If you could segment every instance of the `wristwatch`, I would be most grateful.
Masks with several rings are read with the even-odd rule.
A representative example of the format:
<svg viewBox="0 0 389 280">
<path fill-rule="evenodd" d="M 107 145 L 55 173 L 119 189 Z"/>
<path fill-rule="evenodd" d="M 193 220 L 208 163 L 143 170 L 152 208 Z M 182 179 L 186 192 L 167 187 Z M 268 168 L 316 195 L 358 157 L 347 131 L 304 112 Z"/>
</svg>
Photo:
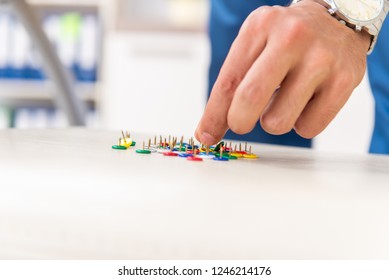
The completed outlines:
<svg viewBox="0 0 389 280">
<path fill-rule="evenodd" d="M 323 5 L 328 11 L 328 12 L 342 23 L 358 32 L 364 30 L 371 35 L 371 43 L 367 54 L 371 54 L 377 41 L 378 36 L 389 9 L 389 0 L 317 0 L 317 2 Z M 303 0 L 293 0 L 291 4 L 294 4 Z"/>
</svg>

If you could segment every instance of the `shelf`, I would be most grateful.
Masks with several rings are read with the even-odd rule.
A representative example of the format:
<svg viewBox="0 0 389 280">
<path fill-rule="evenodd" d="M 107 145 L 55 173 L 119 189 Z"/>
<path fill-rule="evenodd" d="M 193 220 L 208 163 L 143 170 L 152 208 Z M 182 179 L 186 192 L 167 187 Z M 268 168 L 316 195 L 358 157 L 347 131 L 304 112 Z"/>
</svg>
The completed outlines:
<svg viewBox="0 0 389 280">
<path fill-rule="evenodd" d="M 54 102 L 56 94 L 56 86 L 49 80 L 45 81 L 39 80 L 35 80 L 0 79 L 0 105 L 3 105 L 16 108 L 21 107 L 37 106 L 40 107 L 51 107 L 55 106 Z M 77 11 L 81 13 L 99 13 L 100 0 L 84 0 L 80 1 L 70 0 L 26 0 L 38 13 L 42 17 L 48 13 L 53 13 L 53 14 Z M 97 88 L 99 87 L 97 83 L 88 83 L 76 82 L 76 95 L 82 99 L 88 105 L 94 106 L 96 102 L 96 96 Z M 100 68 L 100 56 L 97 60 Z M 7 9 L 7 5 L 2 6 Z M 101 56 L 101 52 L 97 55 Z"/>
<path fill-rule="evenodd" d="M 0 104 L 14 107 L 37 106 L 53 106 L 53 102 L 55 94 L 55 88 L 52 82 L 46 81 L 29 81 L 7 80 L 0 80 Z M 84 101 L 88 104 L 92 104 L 96 103 L 98 88 L 99 90 L 99 84 L 80 83 L 76 85 L 76 94 Z"/>
<path fill-rule="evenodd" d="M 98 6 L 103 1 L 99 0 L 81 0 L 83 1 L 75 0 L 27 0 L 27 2 L 33 5 L 46 5 L 53 6 L 51 5 L 66 6 Z"/>
</svg>

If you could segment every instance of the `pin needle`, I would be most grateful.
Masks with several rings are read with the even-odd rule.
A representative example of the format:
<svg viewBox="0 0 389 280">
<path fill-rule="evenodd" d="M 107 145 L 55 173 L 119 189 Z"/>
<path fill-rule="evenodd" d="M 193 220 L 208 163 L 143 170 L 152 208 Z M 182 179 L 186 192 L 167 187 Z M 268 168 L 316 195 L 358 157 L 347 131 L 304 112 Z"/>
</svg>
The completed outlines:
<svg viewBox="0 0 389 280">
<path fill-rule="evenodd" d="M 145 141 L 143 141 L 142 146 L 142 150 L 136 150 L 136 153 L 143 154 L 151 154 L 151 151 L 149 150 L 145 150 Z"/>
<path fill-rule="evenodd" d="M 124 144 L 126 144 L 126 138 L 122 129 L 121 131 L 123 138 Z"/>
<path fill-rule="evenodd" d="M 126 146 L 122 146 L 121 144 L 121 140 L 123 139 L 119 138 L 118 143 L 118 145 L 113 145 L 112 148 L 116 150 L 126 150 L 127 148 Z"/>
<path fill-rule="evenodd" d="M 196 149 L 195 148 L 193 149 L 193 157 L 196 157 Z M 194 147 L 194 146 L 193 146 Z"/>
</svg>

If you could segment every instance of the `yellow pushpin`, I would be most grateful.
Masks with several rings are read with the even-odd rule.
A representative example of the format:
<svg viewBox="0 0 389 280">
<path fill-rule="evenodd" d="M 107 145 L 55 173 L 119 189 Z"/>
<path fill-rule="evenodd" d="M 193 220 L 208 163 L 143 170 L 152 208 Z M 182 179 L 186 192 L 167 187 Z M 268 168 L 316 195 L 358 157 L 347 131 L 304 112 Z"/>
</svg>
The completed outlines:
<svg viewBox="0 0 389 280">
<path fill-rule="evenodd" d="M 257 159 L 258 157 L 258 156 L 252 153 L 252 148 L 250 145 L 249 152 L 250 153 L 243 154 L 243 158 L 248 159 Z"/>
<path fill-rule="evenodd" d="M 128 148 L 132 145 L 132 141 L 133 142 L 131 138 L 127 137 L 128 135 L 129 137 L 129 133 L 126 133 L 127 135 L 124 134 L 123 130 L 121 130 L 121 133 L 123 137 L 120 141 L 120 144 L 118 144 L 127 148 Z"/>
<path fill-rule="evenodd" d="M 128 148 L 132 145 L 133 142 L 131 138 L 124 138 L 126 139 L 121 139 L 120 141 L 120 145 L 125 147 Z"/>
<path fill-rule="evenodd" d="M 230 155 L 233 156 L 237 157 L 238 158 L 243 158 L 243 154 L 239 153 L 231 152 Z"/>
</svg>

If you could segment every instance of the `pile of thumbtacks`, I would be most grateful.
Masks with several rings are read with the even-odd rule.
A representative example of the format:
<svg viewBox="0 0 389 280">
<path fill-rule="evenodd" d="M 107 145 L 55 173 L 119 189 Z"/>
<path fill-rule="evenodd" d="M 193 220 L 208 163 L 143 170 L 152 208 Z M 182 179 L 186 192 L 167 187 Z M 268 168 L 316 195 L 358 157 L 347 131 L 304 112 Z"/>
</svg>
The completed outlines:
<svg viewBox="0 0 389 280">
<path fill-rule="evenodd" d="M 146 145 L 144 141 L 141 149 L 137 149 L 135 153 L 142 154 L 146 154 L 159 153 L 165 156 L 172 157 L 178 157 L 185 158 L 190 161 L 202 161 L 205 159 L 209 159 L 217 161 L 223 161 L 236 160 L 241 158 L 248 159 L 256 159 L 259 157 L 251 152 L 251 146 L 247 148 L 247 141 L 244 145 L 244 149 L 242 149 L 242 144 L 232 146 L 232 141 L 229 146 L 223 141 L 219 142 L 216 146 L 199 145 L 195 145 L 195 142 L 193 138 L 189 139 L 188 143 L 185 143 L 183 137 L 178 142 L 178 138 L 169 136 L 168 140 L 160 135 L 158 143 L 155 135 L 153 142 L 151 138 Z M 116 150 L 126 150 L 132 147 L 136 146 L 136 142 L 132 140 L 130 133 L 121 131 L 122 136 L 119 140 L 117 145 L 113 145 L 112 148 Z"/>
</svg>

